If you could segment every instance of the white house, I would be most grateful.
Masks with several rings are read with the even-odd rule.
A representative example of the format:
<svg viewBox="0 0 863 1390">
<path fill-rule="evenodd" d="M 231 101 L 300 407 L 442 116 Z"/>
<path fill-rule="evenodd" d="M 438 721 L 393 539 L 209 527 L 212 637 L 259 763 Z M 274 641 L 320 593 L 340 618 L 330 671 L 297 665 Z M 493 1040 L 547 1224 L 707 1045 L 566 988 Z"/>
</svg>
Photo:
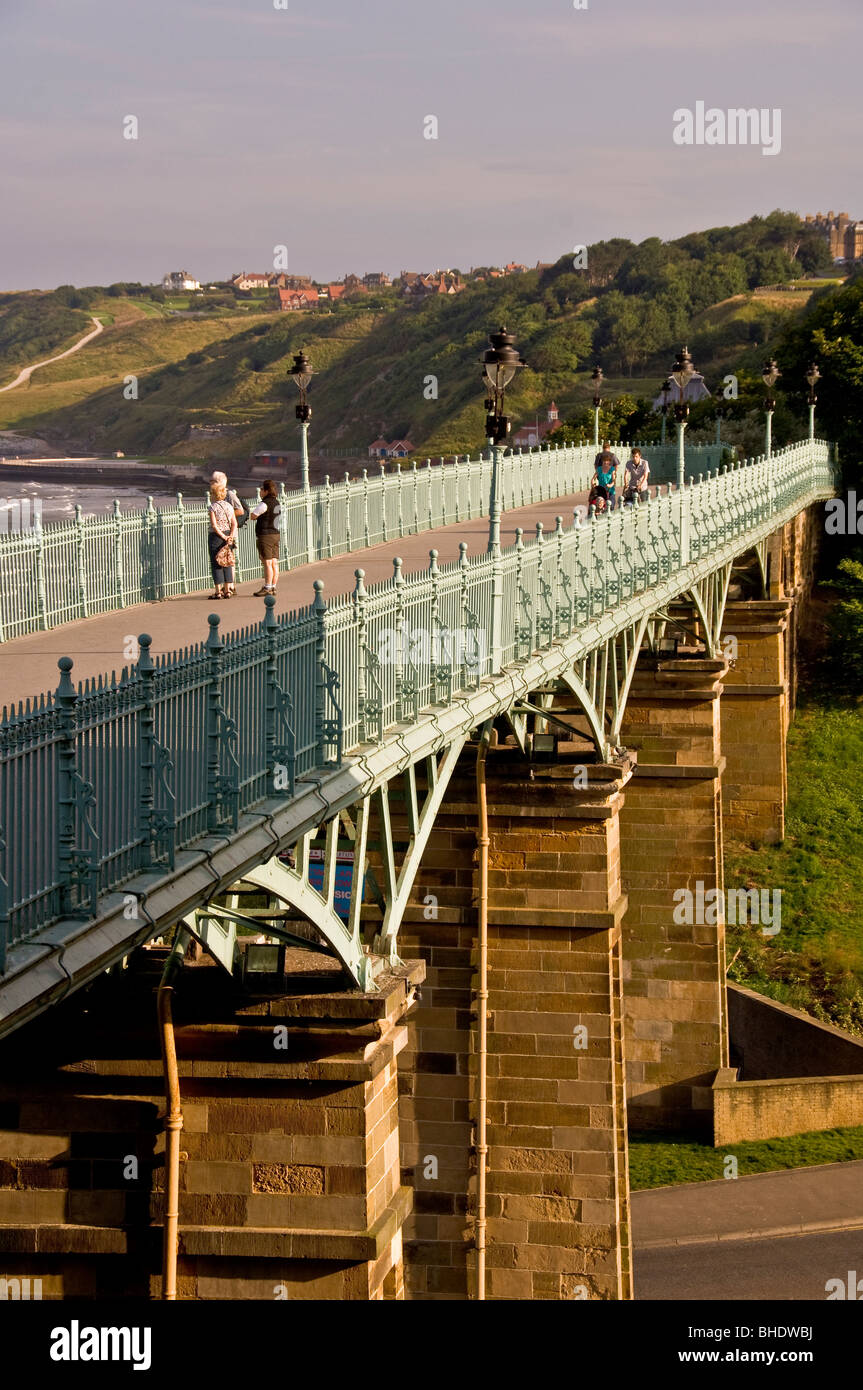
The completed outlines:
<svg viewBox="0 0 863 1390">
<path fill-rule="evenodd" d="M 169 272 L 163 278 L 163 289 L 177 291 L 186 290 L 195 291 L 201 289 L 201 284 L 184 270 Z"/>
</svg>

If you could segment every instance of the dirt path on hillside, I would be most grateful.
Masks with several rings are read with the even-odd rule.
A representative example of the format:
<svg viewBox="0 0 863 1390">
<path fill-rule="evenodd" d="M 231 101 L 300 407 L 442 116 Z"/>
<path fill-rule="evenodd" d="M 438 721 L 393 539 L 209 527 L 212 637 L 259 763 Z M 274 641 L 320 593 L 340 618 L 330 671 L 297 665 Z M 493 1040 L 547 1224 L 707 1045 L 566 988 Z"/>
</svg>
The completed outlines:
<svg viewBox="0 0 863 1390">
<path fill-rule="evenodd" d="M 91 315 L 91 321 L 96 324 L 96 328 L 84 336 L 64 352 L 24 368 L 12 383 L 0 388 L 0 393 L 13 389 L 29 380 L 33 372 L 39 368 L 62 359 L 78 351 L 94 338 L 104 331 L 104 326 L 97 317 Z"/>
</svg>

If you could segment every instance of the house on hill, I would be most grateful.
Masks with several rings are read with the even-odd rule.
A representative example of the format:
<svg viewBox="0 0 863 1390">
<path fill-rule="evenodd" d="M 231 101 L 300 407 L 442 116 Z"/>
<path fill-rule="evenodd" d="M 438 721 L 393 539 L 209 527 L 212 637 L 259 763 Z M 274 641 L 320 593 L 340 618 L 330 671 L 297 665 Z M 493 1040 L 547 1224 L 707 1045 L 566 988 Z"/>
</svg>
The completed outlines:
<svg viewBox="0 0 863 1390">
<path fill-rule="evenodd" d="M 277 289 L 280 312 L 290 312 L 305 311 L 317 306 L 321 298 L 318 290 L 313 287 L 299 289 Z"/>
<path fill-rule="evenodd" d="M 451 296 L 460 292 L 465 288 L 465 284 L 455 272 L 437 270 L 432 274 L 409 272 L 402 271 L 400 278 L 402 294 L 407 298 L 420 299 L 434 294 Z"/>
<path fill-rule="evenodd" d="M 270 282 L 270 277 L 266 274 L 262 274 L 243 271 L 239 274 L 233 277 L 231 283 L 236 289 L 243 290 L 248 290 L 260 288 L 269 288 Z"/>
<path fill-rule="evenodd" d="M 515 448 L 533 447 L 542 443 L 547 435 L 560 425 L 559 410 L 553 400 L 548 407 L 545 420 L 522 426 L 511 437 L 511 445 Z"/>
<path fill-rule="evenodd" d="M 382 438 L 377 438 L 369 447 L 369 457 L 381 459 L 392 458 L 405 458 L 414 452 L 414 447 L 408 439 L 399 439 L 388 442 Z"/>
<path fill-rule="evenodd" d="M 311 287 L 312 283 L 311 277 L 305 276 L 290 275 L 284 272 L 271 274 L 268 278 L 270 288 L 280 288 L 298 290 Z"/>
<path fill-rule="evenodd" d="M 162 286 L 166 291 L 181 291 L 185 290 L 194 291 L 201 289 L 201 284 L 184 270 L 169 272 L 163 277 Z"/>
</svg>

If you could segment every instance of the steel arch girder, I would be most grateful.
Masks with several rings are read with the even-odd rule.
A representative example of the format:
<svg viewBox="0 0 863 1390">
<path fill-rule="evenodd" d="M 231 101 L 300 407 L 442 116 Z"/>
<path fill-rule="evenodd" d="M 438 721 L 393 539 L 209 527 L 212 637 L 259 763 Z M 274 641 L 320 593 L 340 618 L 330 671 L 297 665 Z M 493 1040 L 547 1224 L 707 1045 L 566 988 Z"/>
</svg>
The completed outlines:
<svg viewBox="0 0 863 1390">
<path fill-rule="evenodd" d="M 409 844 L 400 868 L 396 871 L 391 842 L 382 845 L 385 862 L 386 886 L 384 890 L 386 905 L 383 922 L 374 942 L 375 951 L 393 961 L 397 961 L 396 948 L 398 931 L 415 882 L 416 876 L 435 821 L 468 736 L 464 734 L 448 744 L 439 764 L 435 764 L 428 793 L 422 807 L 414 807 Z M 384 821 L 388 827 L 389 811 L 385 788 L 382 788 L 381 807 Z M 407 769 L 408 776 L 413 777 L 414 764 Z"/>
<path fill-rule="evenodd" d="M 360 934 L 350 930 L 334 910 L 331 904 L 298 873 L 285 867 L 280 860 L 274 858 L 245 872 L 240 881 L 263 889 L 301 912 L 321 934 L 361 990 L 365 992 L 377 991 L 372 972 L 372 960 L 365 954 Z M 353 892 L 361 894 L 363 877 L 362 866 L 358 867 L 355 859 L 354 884 Z"/>
<path fill-rule="evenodd" d="M 628 628 L 607 639 L 599 650 L 603 656 L 602 708 L 600 708 L 585 683 L 572 667 L 562 674 L 562 679 L 579 701 L 587 718 L 597 751 L 603 759 L 609 759 L 613 748 L 617 747 L 629 692 L 651 615 L 644 614 Z M 607 709 L 610 695 L 611 715 L 606 732 Z"/>
<path fill-rule="evenodd" d="M 572 667 L 561 673 L 561 678 L 578 700 L 588 720 L 590 729 L 597 751 L 603 759 L 607 759 L 610 752 L 609 742 L 606 738 L 602 720 L 596 708 L 590 693 L 582 680 L 575 672 Z"/>
<path fill-rule="evenodd" d="M 709 655 L 714 658 L 720 654 L 720 639 L 732 568 L 732 563 L 728 562 L 700 580 L 685 594 L 691 599 L 703 626 Z"/>
</svg>

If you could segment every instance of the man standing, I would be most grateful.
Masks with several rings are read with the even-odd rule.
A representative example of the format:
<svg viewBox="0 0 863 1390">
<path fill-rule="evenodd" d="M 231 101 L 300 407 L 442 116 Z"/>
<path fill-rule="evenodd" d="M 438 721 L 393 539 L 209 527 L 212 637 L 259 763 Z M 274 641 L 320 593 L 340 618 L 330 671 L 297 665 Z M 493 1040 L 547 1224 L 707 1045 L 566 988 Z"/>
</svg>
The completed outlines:
<svg viewBox="0 0 863 1390">
<path fill-rule="evenodd" d="M 624 488 L 623 497 L 624 503 L 632 504 L 649 500 L 649 475 L 650 471 L 648 461 L 642 457 L 640 449 L 633 447 L 631 451 L 631 456 L 626 464 L 624 472 Z"/>
</svg>

